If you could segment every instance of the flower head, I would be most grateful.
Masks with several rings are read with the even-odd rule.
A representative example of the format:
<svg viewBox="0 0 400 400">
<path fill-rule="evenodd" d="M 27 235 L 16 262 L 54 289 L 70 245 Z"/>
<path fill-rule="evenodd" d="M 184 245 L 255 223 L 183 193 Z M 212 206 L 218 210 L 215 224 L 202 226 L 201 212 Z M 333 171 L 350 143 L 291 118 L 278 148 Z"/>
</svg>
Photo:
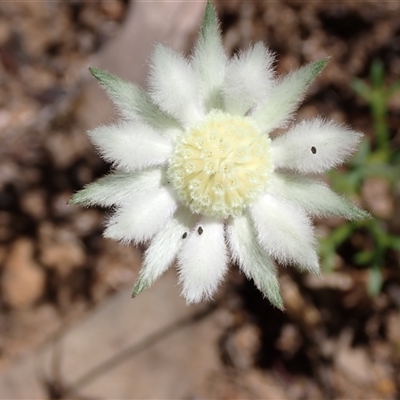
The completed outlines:
<svg viewBox="0 0 400 400">
<path fill-rule="evenodd" d="M 128 243 L 148 243 L 134 296 L 150 285 L 176 261 L 183 295 L 188 302 L 196 302 L 212 296 L 227 271 L 229 260 L 235 261 L 244 273 L 276 307 L 283 308 L 274 259 L 282 263 L 295 265 L 303 270 L 318 274 L 319 268 L 311 217 L 334 215 L 352 219 L 365 217 L 366 213 L 332 191 L 323 183 L 307 175 L 321 173 L 344 162 L 358 145 L 361 135 L 342 125 L 318 118 L 290 126 L 286 133 L 271 140 L 270 133 L 287 125 L 303 98 L 307 87 L 326 65 L 326 60 L 313 62 L 281 78 L 276 78 L 272 68 L 273 55 L 261 42 L 228 60 L 224 52 L 217 18 L 213 8 L 208 2 L 200 35 L 190 60 L 160 45 L 156 46 L 152 57 L 149 81 L 149 93 L 102 70 L 91 68 L 91 72 L 102 84 L 121 114 L 121 122 L 93 130 L 89 134 L 102 156 L 114 166 L 112 173 L 87 186 L 72 198 L 72 204 L 113 206 L 117 209 L 108 222 L 104 236 Z"/>
</svg>

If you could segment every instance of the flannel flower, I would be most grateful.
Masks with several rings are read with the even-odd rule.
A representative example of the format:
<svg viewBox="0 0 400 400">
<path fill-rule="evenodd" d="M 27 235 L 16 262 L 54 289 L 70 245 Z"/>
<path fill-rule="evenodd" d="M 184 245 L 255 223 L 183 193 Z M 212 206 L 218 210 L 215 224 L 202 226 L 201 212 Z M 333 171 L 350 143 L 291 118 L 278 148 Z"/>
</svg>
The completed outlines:
<svg viewBox="0 0 400 400">
<path fill-rule="evenodd" d="M 364 218 L 367 214 L 312 177 L 340 164 L 357 148 L 361 135 L 342 125 L 319 118 L 304 121 L 290 126 L 287 132 L 272 139 L 270 133 L 287 125 L 303 98 L 307 87 L 326 65 L 326 60 L 313 62 L 281 78 L 274 77 L 272 53 L 261 42 L 228 60 L 223 49 L 218 20 L 213 7 L 208 3 L 197 43 L 190 60 L 161 45 L 156 45 L 151 62 L 149 93 L 102 70 L 91 68 L 91 72 L 101 83 L 121 114 L 121 121 L 111 126 L 102 126 L 90 132 L 90 138 L 105 160 L 112 163 L 114 170 L 108 175 L 88 185 L 73 196 L 71 203 L 90 206 L 116 207 L 107 224 L 105 237 L 136 244 L 149 243 L 143 258 L 143 265 L 133 292 L 134 297 L 154 282 L 176 261 L 183 295 L 189 303 L 211 297 L 227 272 L 229 261 L 236 262 L 241 270 L 276 307 L 283 308 L 274 259 L 284 264 L 294 264 L 302 270 L 320 274 L 311 217 L 335 215 L 351 219 Z"/>
</svg>

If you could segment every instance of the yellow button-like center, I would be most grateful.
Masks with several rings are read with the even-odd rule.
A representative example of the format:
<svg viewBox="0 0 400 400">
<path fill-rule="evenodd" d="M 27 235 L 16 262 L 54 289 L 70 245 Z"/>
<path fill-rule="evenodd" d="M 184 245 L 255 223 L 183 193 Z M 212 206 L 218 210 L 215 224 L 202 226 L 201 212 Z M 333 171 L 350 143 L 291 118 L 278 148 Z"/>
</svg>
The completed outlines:
<svg viewBox="0 0 400 400">
<path fill-rule="evenodd" d="M 169 179 L 176 190 L 180 199 L 193 213 L 223 218 L 240 215 L 246 207 L 260 195 L 266 188 L 273 168 L 270 155 L 270 137 L 261 133 L 249 117 L 237 117 L 218 111 L 213 111 L 197 126 L 188 130 L 178 140 L 168 170 Z"/>
</svg>

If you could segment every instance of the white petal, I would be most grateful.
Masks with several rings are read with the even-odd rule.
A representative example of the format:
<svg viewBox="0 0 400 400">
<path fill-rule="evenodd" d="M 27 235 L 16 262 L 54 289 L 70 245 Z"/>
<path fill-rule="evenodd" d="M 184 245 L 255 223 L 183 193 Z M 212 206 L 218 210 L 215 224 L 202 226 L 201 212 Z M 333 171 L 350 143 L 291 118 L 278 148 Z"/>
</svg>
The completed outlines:
<svg viewBox="0 0 400 400">
<path fill-rule="evenodd" d="M 186 299 L 188 303 L 196 303 L 205 298 L 210 299 L 227 271 L 227 252 L 224 234 L 224 227 L 222 222 L 209 219 L 204 217 L 186 239 L 178 256 L 178 266 L 180 281 L 182 285 L 182 294 Z"/>
<path fill-rule="evenodd" d="M 271 257 L 275 258 L 281 262 L 298 264 L 300 268 L 308 270 L 314 273 L 318 273 L 319 269 L 318 258 L 315 249 L 316 244 L 310 220 L 302 209 L 281 198 L 275 197 L 269 194 L 264 194 L 250 209 L 251 215 L 261 244 Z"/>
<path fill-rule="evenodd" d="M 268 190 L 271 194 L 283 197 L 299 205 L 308 213 L 315 216 L 322 217 L 333 215 L 337 215 L 349 219 L 356 219 L 367 218 L 369 214 L 360 209 L 343 197 L 333 192 L 325 183 L 317 181 L 313 179 L 290 175 L 275 174 Z"/>
<path fill-rule="evenodd" d="M 316 62 L 308 64 L 297 70 L 292 72 L 279 81 L 270 91 L 270 96 L 254 111 L 253 116 L 256 123 L 263 132 L 268 133 L 275 129 L 284 126 L 289 121 L 303 99 L 306 89 L 327 63 L 327 60 L 321 60 Z"/>
<path fill-rule="evenodd" d="M 226 57 L 223 46 L 217 18 L 213 5 L 208 1 L 206 8 L 201 32 L 193 55 L 192 64 L 201 84 L 201 88 L 202 100 L 205 106 L 206 112 L 214 108 L 222 109 L 222 96 L 221 91 L 224 78 L 224 74 L 226 62 Z"/>
<path fill-rule="evenodd" d="M 279 283 L 277 275 L 276 267 L 271 259 L 260 246 L 258 242 L 252 225 L 247 216 L 244 215 L 236 218 L 232 218 L 227 226 L 227 232 L 228 242 L 233 259 L 237 262 L 240 268 L 248 278 L 253 280 L 258 289 L 278 308 L 283 309 L 283 302 L 280 293 Z"/>
<path fill-rule="evenodd" d="M 260 41 L 251 48 L 230 60 L 227 67 L 224 85 L 224 109 L 230 113 L 244 116 L 255 104 L 258 104 L 266 98 L 271 90 L 273 82 L 274 73 L 272 69 L 273 58 L 272 54 Z"/>
<path fill-rule="evenodd" d="M 172 142 L 148 126 L 137 122 L 126 122 L 119 125 L 106 126 L 102 126 L 89 132 L 90 138 L 106 161 L 112 162 L 114 167 L 122 169 L 128 172 L 142 169 L 154 165 L 159 165 L 165 163 L 171 154 L 173 149 Z"/>
<path fill-rule="evenodd" d="M 127 243 L 133 241 L 136 243 L 142 243 L 148 240 L 156 234 L 165 224 L 171 217 L 177 208 L 177 204 L 173 196 L 168 189 L 162 187 L 151 191 L 136 195 L 132 200 L 123 204 L 110 219 L 107 228 L 104 233 L 105 237 L 123 241 Z"/>
<path fill-rule="evenodd" d="M 164 179 L 165 172 L 159 168 L 155 168 L 134 174 L 121 172 L 115 172 L 103 177 L 88 185 L 74 195 L 70 202 L 73 204 L 78 204 L 86 206 L 91 206 L 96 205 L 104 207 L 109 207 L 115 205 L 120 205 L 137 193 L 144 192 L 159 187 Z"/>
<path fill-rule="evenodd" d="M 90 71 L 103 87 L 116 106 L 122 117 L 128 120 L 139 120 L 151 126 L 156 129 L 167 133 L 171 131 L 182 130 L 181 124 L 171 116 L 162 111 L 156 104 L 154 104 L 148 94 L 138 86 L 130 82 L 127 82 L 116 76 L 97 68 L 90 68 Z"/>
<path fill-rule="evenodd" d="M 186 126 L 190 126 L 198 122 L 204 116 L 200 103 L 200 90 L 197 78 L 194 72 L 188 63 L 181 55 L 176 53 L 172 50 L 161 45 L 156 45 L 152 58 L 151 71 L 149 79 L 150 93 L 153 100 L 158 105 L 165 111 L 177 119 Z"/>
<path fill-rule="evenodd" d="M 361 139 L 362 135 L 342 125 L 339 125 L 331 121 L 326 122 L 319 118 L 309 121 L 305 121 L 296 125 L 289 131 L 285 134 L 274 139 L 271 146 L 271 156 L 276 167 L 294 170 L 304 174 L 311 173 L 321 173 L 343 163 L 356 149 Z"/>
<path fill-rule="evenodd" d="M 194 221 L 193 215 L 186 208 L 180 208 L 168 222 L 164 228 L 159 231 L 153 238 L 148 248 L 144 254 L 144 259 L 138 282 L 137 282 L 133 291 L 133 295 L 135 296 L 152 284 L 157 279 L 171 266 L 175 259 L 187 236 L 192 229 Z"/>
</svg>

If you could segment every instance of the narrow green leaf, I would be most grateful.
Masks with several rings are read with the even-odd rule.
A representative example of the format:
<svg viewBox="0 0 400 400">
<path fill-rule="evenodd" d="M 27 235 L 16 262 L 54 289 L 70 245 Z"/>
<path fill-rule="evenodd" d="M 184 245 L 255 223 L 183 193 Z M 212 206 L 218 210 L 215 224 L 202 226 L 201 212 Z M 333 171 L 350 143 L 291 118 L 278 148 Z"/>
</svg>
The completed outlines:
<svg viewBox="0 0 400 400">
<path fill-rule="evenodd" d="M 349 163 L 349 164 L 353 166 L 357 166 L 365 164 L 367 161 L 367 159 L 371 152 L 369 140 L 365 139 L 363 139 L 360 144 L 357 152 L 352 158 Z"/>
<path fill-rule="evenodd" d="M 330 239 L 334 245 L 334 247 L 337 247 L 347 239 L 352 233 L 354 228 L 353 227 L 351 223 L 347 222 L 342 225 L 334 229 L 330 235 Z"/>
<path fill-rule="evenodd" d="M 351 86 L 355 93 L 359 95 L 361 97 L 368 103 L 370 103 L 372 98 L 372 89 L 363 81 L 360 79 L 356 78 L 351 82 Z"/>
<path fill-rule="evenodd" d="M 364 250 L 359 252 L 354 256 L 354 262 L 359 265 L 362 264 L 362 265 L 369 264 L 371 263 L 374 257 L 374 251 L 368 250 Z"/>
<path fill-rule="evenodd" d="M 388 90 L 387 96 L 389 100 L 394 94 L 400 90 L 400 80 L 399 80 L 392 84 L 392 85 Z"/>
<path fill-rule="evenodd" d="M 370 79 L 372 83 L 373 83 L 375 87 L 382 87 L 384 82 L 384 74 L 385 74 L 383 62 L 380 60 L 374 60 L 371 66 L 370 73 Z"/>
<path fill-rule="evenodd" d="M 327 252 L 323 258 L 322 267 L 323 271 L 326 272 L 332 272 L 334 268 L 335 252 L 332 248 L 331 251 Z"/>
<path fill-rule="evenodd" d="M 383 283 L 383 279 L 382 272 L 380 266 L 376 262 L 369 270 L 367 288 L 368 294 L 373 297 L 378 295 L 381 291 Z"/>
<path fill-rule="evenodd" d="M 395 250 L 400 251 L 400 238 L 398 237 L 393 236 L 391 237 L 390 248 L 391 248 Z"/>
</svg>

